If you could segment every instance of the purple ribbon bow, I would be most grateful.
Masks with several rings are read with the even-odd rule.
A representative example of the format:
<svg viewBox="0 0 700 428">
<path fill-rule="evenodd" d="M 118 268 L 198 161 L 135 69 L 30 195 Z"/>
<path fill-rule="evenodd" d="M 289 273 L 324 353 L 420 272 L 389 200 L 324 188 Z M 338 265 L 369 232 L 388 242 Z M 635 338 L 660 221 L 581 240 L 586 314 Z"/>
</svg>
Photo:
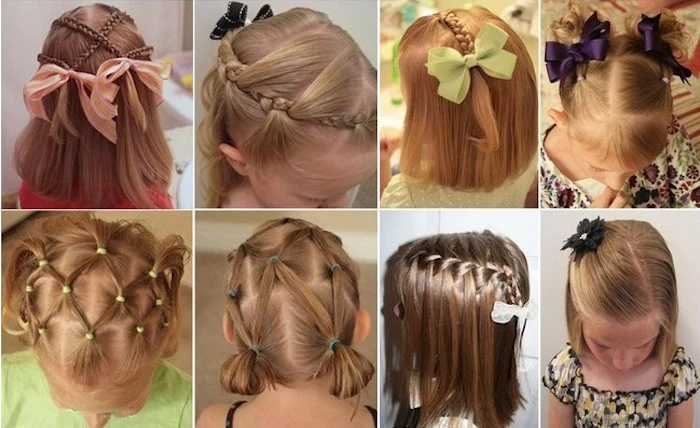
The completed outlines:
<svg viewBox="0 0 700 428">
<path fill-rule="evenodd" d="M 609 45 L 610 22 L 606 21 L 602 22 L 598 20 L 597 12 L 594 12 L 584 24 L 580 38 L 580 42 L 573 44 L 569 46 L 558 42 L 547 42 L 545 49 L 545 59 L 548 75 L 551 83 L 560 81 L 560 86 L 562 86 L 566 77 L 574 68 L 576 64 L 594 60 L 600 61 L 605 60 Z"/>
<path fill-rule="evenodd" d="M 671 46 L 662 40 L 659 34 L 659 25 L 661 13 L 653 18 L 643 15 L 641 21 L 638 25 L 638 30 L 643 37 L 644 46 L 646 53 L 652 56 L 661 62 L 667 64 L 673 72 L 673 74 L 679 76 L 684 83 L 689 83 L 688 79 L 691 75 L 691 70 L 681 65 L 674 56 Z"/>
</svg>

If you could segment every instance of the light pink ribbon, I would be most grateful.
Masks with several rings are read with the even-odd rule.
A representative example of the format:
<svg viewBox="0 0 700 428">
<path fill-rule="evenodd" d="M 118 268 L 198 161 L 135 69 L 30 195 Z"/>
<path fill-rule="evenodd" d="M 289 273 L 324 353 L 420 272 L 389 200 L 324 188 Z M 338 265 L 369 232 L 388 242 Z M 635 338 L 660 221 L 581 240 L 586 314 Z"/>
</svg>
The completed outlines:
<svg viewBox="0 0 700 428">
<path fill-rule="evenodd" d="M 95 88 L 92 93 L 91 98 L 92 106 L 101 119 L 109 120 L 116 132 L 116 124 L 112 119 L 117 116 L 118 112 L 117 106 L 114 102 L 120 87 L 114 82 L 125 73 L 131 69 L 144 84 L 155 94 L 157 104 L 162 103 L 163 81 L 170 75 L 170 65 L 148 61 L 125 58 L 113 58 L 102 63 L 96 74 Z"/>
<path fill-rule="evenodd" d="M 116 143 L 116 129 L 114 129 L 112 121 L 101 118 L 91 104 L 88 90 L 92 91 L 97 78 L 91 74 L 68 70 L 54 64 L 46 64 L 41 67 L 28 83 L 24 86 L 23 93 L 26 108 L 32 116 L 50 122 L 43 103 L 43 98 L 58 89 L 65 84 L 72 78 L 78 89 L 80 102 L 86 117 L 94 128 L 112 142 Z"/>
</svg>

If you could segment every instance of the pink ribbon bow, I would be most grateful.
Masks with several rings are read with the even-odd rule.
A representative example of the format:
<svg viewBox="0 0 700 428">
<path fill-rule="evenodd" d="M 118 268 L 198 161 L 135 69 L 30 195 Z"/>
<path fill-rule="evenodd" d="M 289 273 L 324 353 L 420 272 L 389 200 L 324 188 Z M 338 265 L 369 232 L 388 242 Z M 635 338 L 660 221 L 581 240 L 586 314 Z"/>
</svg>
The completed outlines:
<svg viewBox="0 0 700 428">
<path fill-rule="evenodd" d="M 112 142 L 116 143 L 116 130 L 109 126 L 112 121 L 101 118 L 94 109 L 90 101 L 88 90 L 92 91 L 96 81 L 95 75 L 68 70 L 54 64 L 44 64 L 25 86 L 23 92 L 26 108 L 32 116 L 50 122 L 43 103 L 43 98 L 61 87 L 72 78 L 76 84 L 79 94 L 80 102 L 86 117 L 95 129 Z"/>
<path fill-rule="evenodd" d="M 116 136 L 116 124 L 112 119 L 117 116 L 118 112 L 117 106 L 114 102 L 120 87 L 114 82 L 125 73 L 131 69 L 147 87 L 155 94 L 157 104 L 162 103 L 163 80 L 169 77 L 170 71 L 170 66 L 166 64 L 156 63 L 150 61 L 138 60 L 127 58 L 113 58 L 102 63 L 98 69 L 96 75 L 95 88 L 92 92 L 91 101 L 95 111 L 101 118 L 109 121 Z"/>
</svg>

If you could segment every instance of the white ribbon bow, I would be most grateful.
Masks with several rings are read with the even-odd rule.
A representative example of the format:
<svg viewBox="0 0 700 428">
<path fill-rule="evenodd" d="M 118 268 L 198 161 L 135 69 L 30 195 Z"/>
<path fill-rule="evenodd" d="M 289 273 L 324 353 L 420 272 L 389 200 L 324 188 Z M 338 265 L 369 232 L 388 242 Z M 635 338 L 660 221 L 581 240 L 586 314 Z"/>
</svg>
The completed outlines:
<svg viewBox="0 0 700 428">
<path fill-rule="evenodd" d="M 504 324 L 509 323 L 514 316 L 523 320 L 527 319 L 532 320 L 537 316 L 537 308 L 534 302 L 530 301 L 523 306 L 507 304 L 500 301 L 496 301 L 491 314 L 491 318 L 495 323 Z"/>
</svg>

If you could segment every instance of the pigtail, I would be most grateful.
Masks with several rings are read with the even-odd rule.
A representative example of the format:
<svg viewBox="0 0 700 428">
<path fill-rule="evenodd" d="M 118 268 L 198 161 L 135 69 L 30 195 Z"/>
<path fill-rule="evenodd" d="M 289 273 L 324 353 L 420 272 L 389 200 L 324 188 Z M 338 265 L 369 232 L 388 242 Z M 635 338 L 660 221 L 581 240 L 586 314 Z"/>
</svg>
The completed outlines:
<svg viewBox="0 0 700 428">
<path fill-rule="evenodd" d="M 127 70 L 122 77 L 124 83 L 121 90 L 123 93 L 123 98 L 125 101 L 128 108 L 128 113 L 132 116 L 139 128 L 139 132 L 145 132 L 148 126 L 146 113 L 140 100 L 139 95 L 131 70 Z"/>
<path fill-rule="evenodd" d="M 691 41 L 690 35 L 685 31 L 684 26 L 677 18 L 674 13 L 668 10 L 663 10 L 660 14 L 659 29 L 658 33 L 661 40 L 669 45 L 676 60 L 682 63 L 688 60 Z M 631 37 L 641 43 L 643 40 L 643 36 L 639 31 L 638 26 L 642 19 L 643 15 L 637 14 L 628 16 L 625 23 L 626 33 Z"/>
<path fill-rule="evenodd" d="M 593 12 L 591 8 L 585 3 L 578 0 L 568 1 L 565 13 L 560 18 L 555 20 L 550 25 L 554 40 L 565 45 L 571 45 L 579 42 L 584 25 Z"/>
</svg>

